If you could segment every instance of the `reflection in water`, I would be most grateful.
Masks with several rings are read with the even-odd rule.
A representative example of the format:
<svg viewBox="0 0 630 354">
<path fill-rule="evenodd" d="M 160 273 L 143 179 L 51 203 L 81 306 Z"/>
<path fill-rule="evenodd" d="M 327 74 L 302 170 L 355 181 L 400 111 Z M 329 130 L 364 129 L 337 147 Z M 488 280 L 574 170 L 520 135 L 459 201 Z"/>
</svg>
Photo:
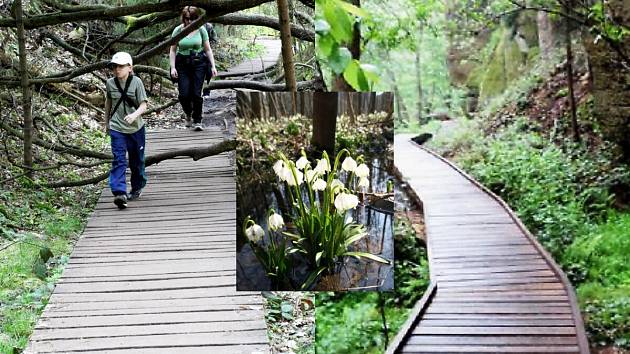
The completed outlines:
<svg viewBox="0 0 630 354">
<path fill-rule="evenodd" d="M 392 213 L 393 215 L 393 203 L 382 203 L 380 208 L 373 201 L 379 199 L 373 195 L 366 194 L 358 197 L 371 206 L 361 204 L 349 214 L 354 220 L 366 226 L 368 235 L 350 246 L 350 251 L 360 251 L 373 253 L 389 260 L 394 260 Z M 343 263 L 339 265 L 337 273 L 326 277 L 322 277 L 316 285 L 315 290 L 391 290 L 393 286 L 393 264 L 384 264 L 364 259 L 360 260 L 353 257 L 344 257 Z M 278 212 L 283 209 L 278 205 L 278 201 L 269 185 L 251 184 L 238 186 L 243 192 L 239 199 L 239 211 L 242 216 L 250 215 L 253 220 L 266 229 L 267 219 L 267 208 L 273 208 Z M 242 290 L 264 290 L 272 288 L 263 268 L 259 263 L 249 245 L 241 239 L 238 243 L 237 268 L 237 289 Z M 371 160 L 370 166 L 370 190 L 377 194 L 385 194 L 387 187 L 387 183 L 391 178 L 383 161 L 376 158 Z M 298 289 L 308 276 L 307 266 L 301 261 L 301 257 L 293 257 L 294 263 L 294 273 L 291 280 L 294 289 Z M 280 190 L 280 194 L 285 198 L 284 186 Z M 382 197 L 393 201 L 393 195 Z"/>
</svg>

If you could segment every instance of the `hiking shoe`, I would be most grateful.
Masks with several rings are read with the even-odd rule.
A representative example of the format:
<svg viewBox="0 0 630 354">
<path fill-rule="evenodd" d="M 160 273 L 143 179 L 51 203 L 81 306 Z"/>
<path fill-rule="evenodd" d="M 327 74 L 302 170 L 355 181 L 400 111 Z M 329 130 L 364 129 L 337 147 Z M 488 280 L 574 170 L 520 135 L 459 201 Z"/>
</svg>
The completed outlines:
<svg viewBox="0 0 630 354">
<path fill-rule="evenodd" d="M 192 120 L 191 116 L 189 116 L 184 113 L 183 112 L 182 117 L 185 121 L 185 127 L 187 128 L 191 128 L 192 126 Z"/>
<path fill-rule="evenodd" d="M 142 189 L 140 189 L 136 191 L 132 191 L 129 195 L 128 193 L 127 200 L 129 201 L 133 201 L 139 198 L 141 198 L 140 197 L 142 193 Z"/>
<path fill-rule="evenodd" d="M 202 131 L 203 129 L 202 123 L 194 123 L 193 126 L 193 130 L 196 131 Z"/>
<path fill-rule="evenodd" d="M 122 194 L 120 195 L 116 195 L 114 198 L 114 204 L 120 209 L 125 209 L 127 206 L 127 199 L 126 195 Z"/>
</svg>

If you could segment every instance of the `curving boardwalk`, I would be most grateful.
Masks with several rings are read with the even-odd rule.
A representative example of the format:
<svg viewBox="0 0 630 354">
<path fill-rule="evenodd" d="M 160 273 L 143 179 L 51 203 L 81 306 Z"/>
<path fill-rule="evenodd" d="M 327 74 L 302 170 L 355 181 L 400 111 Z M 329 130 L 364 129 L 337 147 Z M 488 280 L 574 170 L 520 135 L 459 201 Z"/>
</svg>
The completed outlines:
<svg viewBox="0 0 630 354">
<path fill-rule="evenodd" d="M 229 71 L 220 73 L 218 74 L 245 75 L 257 72 L 276 64 L 281 54 L 281 42 L 279 39 L 267 38 L 260 38 L 255 41 L 264 47 L 265 49 L 264 53 L 255 58 L 246 60 L 236 66 L 230 68 Z"/>
<path fill-rule="evenodd" d="M 233 168 L 226 153 L 194 162 L 188 158 L 171 159 L 148 168 L 149 182 L 140 200 L 129 203 L 129 209 L 119 211 L 114 207 L 109 189 L 105 189 L 35 329 L 25 353 L 72 353 L 76 352 L 111 353 L 269 353 L 269 347 L 260 293 L 235 292 L 235 185 Z M 147 133 L 147 155 L 172 149 L 206 145 L 222 141 L 222 134 L 218 129 L 199 132 L 167 130 Z"/>
<path fill-rule="evenodd" d="M 574 292 L 565 275 L 521 223 L 504 202 L 448 162 L 412 142 L 411 135 L 395 135 L 395 164 L 399 173 L 421 200 L 424 207 L 429 262 L 431 273 L 431 285 L 390 347 L 388 353 L 500 352 L 541 353 L 559 352 L 566 353 L 588 353 L 589 349 Z"/>
</svg>

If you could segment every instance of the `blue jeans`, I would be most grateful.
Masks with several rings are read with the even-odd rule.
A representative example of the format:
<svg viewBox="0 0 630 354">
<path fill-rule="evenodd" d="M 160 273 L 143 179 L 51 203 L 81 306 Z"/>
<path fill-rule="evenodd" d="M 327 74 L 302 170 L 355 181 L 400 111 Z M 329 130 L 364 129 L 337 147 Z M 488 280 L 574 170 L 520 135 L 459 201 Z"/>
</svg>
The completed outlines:
<svg viewBox="0 0 630 354">
<path fill-rule="evenodd" d="M 197 55 L 187 56 L 180 54 L 176 55 L 176 68 L 178 75 L 178 88 L 179 94 L 178 98 L 185 114 L 191 116 L 195 124 L 201 122 L 203 101 L 202 94 L 203 82 L 206 74 L 208 62 L 204 53 L 198 53 Z"/>
<path fill-rule="evenodd" d="M 110 189 L 114 195 L 126 194 L 127 191 L 126 186 L 127 152 L 129 156 L 129 167 L 131 171 L 131 184 L 132 192 L 144 188 L 147 182 L 147 178 L 145 172 L 145 158 L 144 154 L 145 148 L 145 129 L 144 126 L 139 130 L 131 134 L 126 134 L 112 130 L 110 131 L 113 160 L 109 178 Z"/>
</svg>

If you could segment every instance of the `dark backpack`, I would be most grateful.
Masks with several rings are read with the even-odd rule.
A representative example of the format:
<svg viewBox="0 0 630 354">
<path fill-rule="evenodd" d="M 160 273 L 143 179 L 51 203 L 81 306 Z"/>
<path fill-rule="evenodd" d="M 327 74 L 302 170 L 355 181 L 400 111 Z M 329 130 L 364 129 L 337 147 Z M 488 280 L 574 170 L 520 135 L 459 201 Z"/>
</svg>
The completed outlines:
<svg viewBox="0 0 630 354">
<path fill-rule="evenodd" d="M 209 42 L 212 43 L 217 43 L 218 39 L 218 36 L 215 30 L 213 25 L 211 23 L 207 23 L 204 25 L 208 34 Z"/>
</svg>

